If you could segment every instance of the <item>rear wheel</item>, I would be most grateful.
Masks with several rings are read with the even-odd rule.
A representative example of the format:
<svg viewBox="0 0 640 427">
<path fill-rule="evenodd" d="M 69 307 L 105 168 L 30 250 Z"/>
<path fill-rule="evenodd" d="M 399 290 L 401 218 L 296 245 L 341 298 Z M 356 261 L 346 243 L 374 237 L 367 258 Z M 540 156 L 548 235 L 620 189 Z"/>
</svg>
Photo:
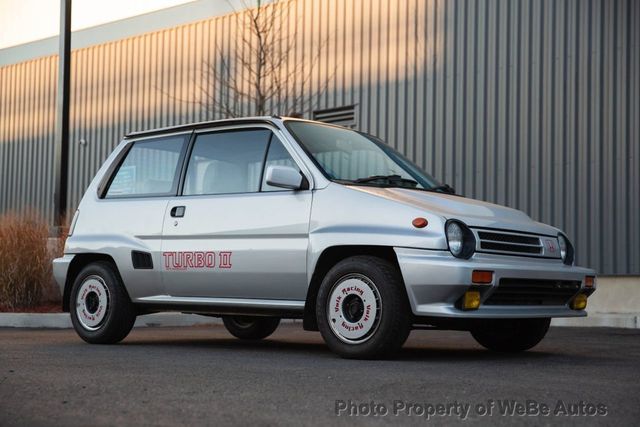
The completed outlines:
<svg viewBox="0 0 640 427">
<path fill-rule="evenodd" d="M 325 341 L 331 350 L 345 358 L 378 358 L 387 357 L 399 350 L 408 337 L 411 327 L 411 312 L 400 273 L 396 267 L 387 260 L 371 256 L 354 256 L 339 262 L 325 276 L 319 290 L 316 309 L 316 314 L 320 331 Z"/>
<path fill-rule="evenodd" d="M 540 319 L 489 319 L 483 320 L 471 330 L 471 334 L 478 343 L 489 350 L 501 352 L 519 352 L 529 350 L 538 344 L 545 336 L 549 328 L 551 318 L 542 318 Z"/>
<path fill-rule="evenodd" d="M 222 318 L 226 328 L 231 334 L 237 338 L 245 340 L 258 340 L 263 339 L 271 335 L 279 326 L 280 318 L 262 317 L 238 316 L 226 316 Z"/>
<path fill-rule="evenodd" d="M 136 317 L 136 313 L 122 282 L 114 266 L 110 263 L 101 261 L 87 265 L 77 277 L 72 288 L 69 307 L 73 326 L 80 337 L 88 343 L 101 344 L 111 344 L 119 342 L 126 337 L 133 327 Z"/>
</svg>

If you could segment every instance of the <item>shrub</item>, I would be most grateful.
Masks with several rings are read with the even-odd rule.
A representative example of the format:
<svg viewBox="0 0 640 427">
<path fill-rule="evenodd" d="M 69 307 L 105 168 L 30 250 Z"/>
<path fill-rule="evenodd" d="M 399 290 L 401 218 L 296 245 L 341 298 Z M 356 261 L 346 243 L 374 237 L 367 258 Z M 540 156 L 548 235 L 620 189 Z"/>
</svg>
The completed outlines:
<svg viewBox="0 0 640 427">
<path fill-rule="evenodd" d="M 51 260 L 60 252 L 59 243 L 51 251 L 48 244 L 49 230 L 47 222 L 39 215 L 33 212 L 22 214 L 10 213 L 0 216 L 0 307 L 7 310 L 12 310 L 37 306 L 45 301 L 59 300 L 59 292 L 55 290 L 51 273 Z"/>
</svg>

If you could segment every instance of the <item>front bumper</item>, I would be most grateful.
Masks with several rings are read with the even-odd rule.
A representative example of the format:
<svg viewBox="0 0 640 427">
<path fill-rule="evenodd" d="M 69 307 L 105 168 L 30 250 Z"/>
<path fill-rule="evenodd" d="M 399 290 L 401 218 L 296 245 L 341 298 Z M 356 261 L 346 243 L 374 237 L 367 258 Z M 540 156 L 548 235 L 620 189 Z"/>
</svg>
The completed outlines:
<svg viewBox="0 0 640 427">
<path fill-rule="evenodd" d="M 541 259 L 476 253 L 470 260 L 457 259 L 447 251 L 427 250 L 404 248 L 394 248 L 403 277 L 412 311 L 417 316 L 458 318 L 462 319 L 489 318 L 582 317 L 588 314 L 583 310 L 573 310 L 567 305 L 550 306 L 546 305 L 482 305 L 497 287 L 501 278 L 520 279 L 567 280 L 581 281 L 583 291 L 585 276 L 595 276 L 594 270 L 585 268 L 565 265 L 559 260 Z M 486 288 L 483 292 L 480 307 L 475 310 L 463 310 L 456 307 L 456 303 L 460 298 L 472 285 L 472 270 L 490 270 L 494 272 L 492 284 L 472 286 Z"/>
</svg>

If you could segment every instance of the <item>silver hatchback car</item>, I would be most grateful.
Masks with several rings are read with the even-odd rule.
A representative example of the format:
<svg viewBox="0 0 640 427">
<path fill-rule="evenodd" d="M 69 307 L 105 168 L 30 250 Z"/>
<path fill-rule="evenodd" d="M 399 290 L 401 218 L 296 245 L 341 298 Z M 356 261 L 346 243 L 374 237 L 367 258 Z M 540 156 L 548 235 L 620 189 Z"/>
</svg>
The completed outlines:
<svg viewBox="0 0 640 427">
<path fill-rule="evenodd" d="M 343 357 L 372 358 L 389 356 L 401 347 L 413 328 L 468 330 L 482 346 L 495 351 L 522 351 L 533 347 L 545 336 L 552 317 L 584 317 L 588 296 L 595 291 L 595 271 L 574 266 L 574 250 L 568 238 L 558 229 L 534 221 L 520 211 L 456 195 L 451 187 L 441 184 L 387 144 L 372 136 L 346 128 L 321 123 L 273 116 L 201 123 L 129 134 L 111 154 L 86 191 L 73 220 L 63 257 L 54 260 L 54 275 L 62 291 L 64 310 L 69 311 L 79 337 L 90 343 L 115 343 L 127 337 L 137 316 L 166 310 L 220 317 L 231 334 L 242 339 L 262 339 L 273 333 L 282 318 L 302 319 L 305 330 L 319 330 L 330 348 Z"/>
</svg>

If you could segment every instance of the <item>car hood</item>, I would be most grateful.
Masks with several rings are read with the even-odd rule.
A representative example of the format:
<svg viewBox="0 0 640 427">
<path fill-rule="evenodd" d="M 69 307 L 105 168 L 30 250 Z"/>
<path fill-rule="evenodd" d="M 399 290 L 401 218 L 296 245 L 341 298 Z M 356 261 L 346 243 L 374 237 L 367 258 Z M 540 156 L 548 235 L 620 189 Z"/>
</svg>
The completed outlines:
<svg viewBox="0 0 640 427">
<path fill-rule="evenodd" d="M 520 231 L 539 234 L 556 235 L 559 230 L 554 227 L 534 221 L 526 214 L 518 210 L 486 202 L 454 195 L 401 188 L 386 188 L 367 186 L 350 186 L 352 189 L 422 209 L 428 212 L 439 215 L 447 219 L 458 219 L 472 227 L 481 227 Z"/>
</svg>

